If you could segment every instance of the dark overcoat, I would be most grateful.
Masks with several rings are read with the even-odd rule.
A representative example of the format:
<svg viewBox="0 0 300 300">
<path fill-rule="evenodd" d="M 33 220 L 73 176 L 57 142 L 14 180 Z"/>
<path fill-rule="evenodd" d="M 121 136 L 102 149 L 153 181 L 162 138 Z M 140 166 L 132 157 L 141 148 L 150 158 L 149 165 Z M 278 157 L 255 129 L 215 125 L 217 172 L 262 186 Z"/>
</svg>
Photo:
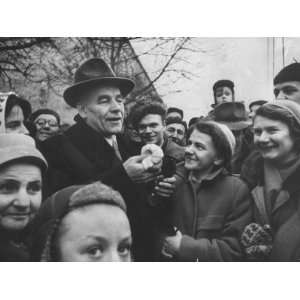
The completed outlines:
<svg viewBox="0 0 300 300">
<path fill-rule="evenodd" d="M 119 191 L 123 197 L 126 203 L 134 241 L 134 247 L 133 252 L 135 260 L 149 261 L 153 259 L 153 242 L 154 234 L 152 229 L 153 216 L 156 212 L 147 202 L 142 189 L 129 178 L 124 168 L 122 163 L 104 137 L 86 124 L 84 120 L 77 116 L 76 121 L 77 123 L 71 127 L 63 134 L 51 138 L 45 141 L 40 147 L 42 152 L 48 161 L 49 167 L 45 182 L 45 189 L 47 197 L 60 189 L 75 184 L 85 184 L 99 180 Z M 123 139 L 122 135 L 118 135 L 117 140 L 119 148 L 123 161 L 127 160 L 134 152 L 129 143 Z"/>
</svg>

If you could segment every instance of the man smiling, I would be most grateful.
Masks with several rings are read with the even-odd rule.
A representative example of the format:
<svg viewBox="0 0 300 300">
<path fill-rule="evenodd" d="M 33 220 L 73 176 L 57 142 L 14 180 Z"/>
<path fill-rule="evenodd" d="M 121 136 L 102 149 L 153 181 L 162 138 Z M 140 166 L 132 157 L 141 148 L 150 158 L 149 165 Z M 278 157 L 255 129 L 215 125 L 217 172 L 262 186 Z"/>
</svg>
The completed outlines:
<svg viewBox="0 0 300 300">
<path fill-rule="evenodd" d="M 166 110 L 164 105 L 157 99 L 144 99 L 136 104 L 132 109 L 130 116 L 132 123 L 141 139 L 143 144 L 155 144 L 161 147 L 165 155 L 169 156 L 173 158 L 178 162 L 183 161 L 184 157 L 184 149 L 171 140 L 167 138 L 165 134 L 165 130 Z"/>
<path fill-rule="evenodd" d="M 133 252 L 135 260 L 151 260 L 152 248 L 151 241 L 146 240 L 147 232 L 151 231 L 151 213 L 143 195 L 143 191 L 138 184 L 154 180 L 157 175 L 146 171 L 142 163 L 144 157 L 140 155 L 133 156 L 133 150 L 121 133 L 124 117 L 124 111 L 125 97 L 134 89 L 134 83 L 129 79 L 116 76 L 108 64 L 100 58 L 94 58 L 86 61 L 79 67 L 75 74 L 75 81 L 73 85 L 66 89 L 63 96 L 66 102 L 71 106 L 77 109 L 78 113 L 75 118 L 76 124 L 69 128 L 65 133 L 51 138 L 42 143 L 41 148 L 49 163 L 50 167 L 46 182 L 47 194 L 51 194 L 62 188 L 71 185 L 88 183 L 99 180 L 120 192 L 126 202 L 134 239 Z"/>
</svg>

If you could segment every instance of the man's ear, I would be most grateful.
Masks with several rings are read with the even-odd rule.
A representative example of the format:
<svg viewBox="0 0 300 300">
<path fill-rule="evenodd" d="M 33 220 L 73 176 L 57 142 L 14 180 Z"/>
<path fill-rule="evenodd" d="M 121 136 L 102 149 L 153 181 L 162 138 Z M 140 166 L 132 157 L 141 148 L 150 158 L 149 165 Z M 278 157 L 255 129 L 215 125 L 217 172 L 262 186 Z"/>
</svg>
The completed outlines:
<svg viewBox="0 0 300 300">
<path fill-rule="evenodd" d="M 84 119 L 86 119 L 87 116 L 86 111 L 86 106 L 79 102 L 76 106 L 77 109 L 80 116 Z"/>
</svg>

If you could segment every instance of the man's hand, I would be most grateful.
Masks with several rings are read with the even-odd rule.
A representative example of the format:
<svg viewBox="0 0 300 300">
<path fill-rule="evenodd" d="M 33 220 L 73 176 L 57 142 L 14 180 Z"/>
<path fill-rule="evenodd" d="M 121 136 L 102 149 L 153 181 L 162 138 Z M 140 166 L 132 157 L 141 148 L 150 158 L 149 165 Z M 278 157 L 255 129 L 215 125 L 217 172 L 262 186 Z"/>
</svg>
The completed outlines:
<svg viewBox="0 0 300 300">
<path fill-rule="evenodd" d="M 182 235 L 180 231 L 177 231 L 175 236 L 167 236 L 164 241 L 162 250 L 162 254 L 163 254 L 169 257 L 172 257 L 178 253 L 180 246 L 182 238 Z"/>
<path fill-rule="evenodd" d="M 145 171 L 145 169 L 142 163 L 142 162 L 145 157 L 146 156 L 140 155 L 139 156 L 135 156 L 131 157 L 124 162 L 123 166 L 127 174 L 130 178 L 133 181 L 137 183 L 144 183 L 155 180 L 158 174 L 157 173 L 152 173 Z"/>
<path fill-rule="evenodd" d="M 157 178 L 158 183 L 155 187 L 155 194 L 160 196 L 163 197 L 170 197 L 174 193 L 175 187 L 176 179 L 174 176 L 169 178 L 163 178 L 163 176 Z"/>
</svg>

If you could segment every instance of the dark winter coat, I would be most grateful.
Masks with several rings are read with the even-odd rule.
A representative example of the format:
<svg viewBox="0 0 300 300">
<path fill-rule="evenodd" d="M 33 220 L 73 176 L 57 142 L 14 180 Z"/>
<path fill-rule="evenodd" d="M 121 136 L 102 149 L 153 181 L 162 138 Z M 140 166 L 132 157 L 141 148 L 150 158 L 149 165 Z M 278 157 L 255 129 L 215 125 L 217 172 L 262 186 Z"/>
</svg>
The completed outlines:
<svg viewBox="0 0 300 300">
<path fill-rule="evenodd" d="M 268 223 L 271 225 L 273 236 L 273 240 L 272 251 L 269 257 L 268 261 L 300 261 L 300 187 L 299 183 L 300 173 L 300 167 L 299 167 L 283 181 L 282 189 L 279 194 L 273 196 L 273 206 L 265 199 L 264 192 L 264 164 L 263 159 L 256 151 L 248 158 L 243 167 L 241 176 L 247 181 L 252 191 L 251 192 L 253 198 L 254 214 L 254 222 L 258 223 L 262 225 Z"/>
<path fill-rule="evenodd" d="M 128 216 L 131 224 L 134 242 L 133 247 L 134 260 L 144 260 L 148 261 L 153 259 L 153 241 L 155 233 L 153 231 L 153 219 L 152 215 L 154 211 L 147 203 L 143 190 L 136 184 L 131 181 L 123 167 L 122 163 L 116 155 L 113 149 L 108 143 L 103 136 L 86 124 L 83 119 L 77 116 L 77 123 L 67 130 L 64 135 L 59 135 L 45 141 L 41 147 L 41 150 L 48 162 L 49 168 L 46 180 L 46 192 L 48 196 L 60 189 L 71 185 L 80 184 L 85 184 L 99 180 L 119 191 L 123 197 L 126 203 L 128 211 Z M 124 162 L 133 155 L 133 151 L 120 134 L 117 138 L 120 153 Z"/>
<path fill-rule="evenodd" d="M 235 176 L 228 175 L 225 171 L 208 180 L 204 180 L 196 186 L 190 182 L 187 171 L 182 181 L 178 185 L 173 198 L 174 207 L 173 214 L 173 220 L 174 224 L 181 232 L 183 236 L 177 259 L 181 261 L 239 261 L 243 259 L 242 251 L 239 240 L 243 229 L 251 221 L 250 198 L 249 191 L 245 183 Z"/>
</svg>

